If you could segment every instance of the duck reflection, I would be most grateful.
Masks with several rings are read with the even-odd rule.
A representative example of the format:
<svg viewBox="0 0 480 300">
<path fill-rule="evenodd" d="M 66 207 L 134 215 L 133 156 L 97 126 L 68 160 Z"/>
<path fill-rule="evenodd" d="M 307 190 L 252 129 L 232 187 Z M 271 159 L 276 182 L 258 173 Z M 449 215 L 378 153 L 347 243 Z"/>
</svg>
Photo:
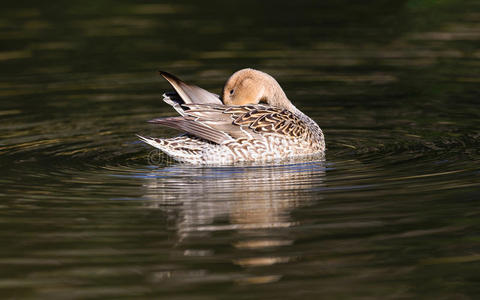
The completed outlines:
<svg viewBox="0 0 480 300">
<path fill-rule="evenodd" d="M 184 165 L 176 165 L 156 170 L 145 176 L 146 199 L 153 200 L 148 204 L 166 211 L 168 215 L 173 217 L 179 244 L 190 237 L 197 239 L 210 237 L 213 233 L 221 231 L 234 231 L 234 234 L 227 235 L 229 240 L 233 238 L 232 245 L 237 249 L 249 250 L 255 252 L 260 249 L 274 248 L 293 244 L 292 236 L 279 229 L 291 227 L 296 224 L 290 213 L 295 208 L 308 205 L 321 197 L 313 191 L 322 186 L 325 174 L 325 161 L 315 161 L 302 163 L 265 166 L 199 167 Z M 247 256 L 235 258 L 233 262 L 238 265 L 248 267 L 269 265 L 289 261 L 289 257 L 266 257 L 264 252 L 260 257 Z M 185 255 L 202 253 L 208 255 L 211 251 L 200 251 L 191 249 L 185 251 Z M 263 276 L 257 279 L 261 282 L 266 280 Z M 251 283 L 254 278 L 249 278 L 247 282 Z M 275 275 L 267 278 L 277 278 Z"/>
</svg>

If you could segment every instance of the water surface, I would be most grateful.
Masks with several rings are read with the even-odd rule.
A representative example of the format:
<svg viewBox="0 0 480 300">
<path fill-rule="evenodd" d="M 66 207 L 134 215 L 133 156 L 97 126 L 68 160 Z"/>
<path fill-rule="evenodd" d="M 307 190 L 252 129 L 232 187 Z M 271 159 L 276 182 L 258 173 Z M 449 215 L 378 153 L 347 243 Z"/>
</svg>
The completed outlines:
<svg viewBox="0 0 480 300">
<path fill-rule="evenodd" d="M 8 3 L 0 13 L 0 245 L 0 296 L 4 299 L 63 299 L 150 298 L 187 299 L 380 298 L 474 299 L 479 294 L 480 244 L 480 101 L 480 5 L 475 1 L 373 1 L 368 5 L 346 1 L 302 1 L 297 2 L 247 1 L 215 2 L 199 5 L 194 1 L 163 3 L 119 1 L 45 2 L 25 1 Z M 136 140 L 135 134 L 172 137 L 177 132 L 145 123 L 148 119 L 175 114 L 160 98 L 169 85 L 154 73 L 160 68 L 217 93 L 230 73 L 244 67 L 260 68 L 276 77 L 296 106 L 317 121 L 324 131 L 328 147 L 325 160 L 260 166 L 195 167 L 176 163 Z"/>
</svg>

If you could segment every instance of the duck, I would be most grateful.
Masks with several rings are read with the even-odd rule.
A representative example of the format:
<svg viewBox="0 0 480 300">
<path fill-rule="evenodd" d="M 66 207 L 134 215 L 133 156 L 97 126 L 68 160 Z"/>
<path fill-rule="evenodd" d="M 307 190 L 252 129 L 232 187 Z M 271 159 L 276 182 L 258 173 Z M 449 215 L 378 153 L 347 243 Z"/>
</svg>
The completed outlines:
<svg viewBox="0 0 480 300">
<path fill-rule="evenodd" d="M 140 140 L 160 150 L 179 162 L 200 165 L 214 164 L 219 165 L 233 164 L 243 162 L 263 162 L 317 156 L 323 156 L 325 151 L 325 141 L 323 133 L 317 123 L 293 105 L 277 81 L 271 75 L 255 69 L 247 68 L 236 72 L 227 79 L 220 96 L 194 85 L 187 84 L 174 75 L 164 71 L 159 71 L 160 75 L 170 83 L 174 90 L 163 94 L 163 101 L 174 108 L 180 116 L 157 118 L 148 122 L 175 129 L 183 132 L 180 136 L 168 138 L 159 138 L 137 135 Z"/>
</svg>

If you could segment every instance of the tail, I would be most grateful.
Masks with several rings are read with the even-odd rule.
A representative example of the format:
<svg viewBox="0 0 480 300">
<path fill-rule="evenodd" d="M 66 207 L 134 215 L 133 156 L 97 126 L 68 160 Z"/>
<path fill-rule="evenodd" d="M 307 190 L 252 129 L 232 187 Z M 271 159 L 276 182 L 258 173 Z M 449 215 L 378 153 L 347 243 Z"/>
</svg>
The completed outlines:
<svg viewBox="0 0 480 300">
<path fill-rule="evenodd" d="M 202 156 L 203 148 L 207 142 L 201 140 L 194 137 L 190 137 L 186 135 L 182 135 L 177 137 L 165 139 L 154 138 L 150 137 L 144 137 L 137 134 L 137 137 L 144 142 L 158 149 L 163 152 L 177 161 L 181 162 L 192 163 L 197 163 L 197 164 L 202 162 Z"/>
<path fill-rule="evenodd" d="M 165 152 L 166 153 L 164 150 L 165 147 L 162 139 L 147 137 L 139 136 L 141 135 L 136 134 L 137 137 L 142 141 L 152 146 Z"/>
</svg>

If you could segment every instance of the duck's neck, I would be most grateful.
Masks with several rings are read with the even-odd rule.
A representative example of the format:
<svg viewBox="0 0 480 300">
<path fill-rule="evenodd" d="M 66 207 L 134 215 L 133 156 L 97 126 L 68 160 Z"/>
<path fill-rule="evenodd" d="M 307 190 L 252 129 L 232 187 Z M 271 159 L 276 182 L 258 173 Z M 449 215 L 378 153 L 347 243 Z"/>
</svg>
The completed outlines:
<svg viewBox="0 0 480 300">
<path fill-rule="evenodd" d="M 266 100 L 268 104 L 274 107 L 283 108 L 281 109 L 286 109 L 295 113 L 300 112 L 290 101 L 287 97 L 285 93 L 277 81 L 272 77 L 266 74 L 268 76 L 264 85 L 266 88 L 264 95 L 267 95 L 265 100 Z"/>
<path fill-rule="evenodd" d="M 288 98 L 278 82 L 271 76 L 265 73 L 264 79 L 265 77 L 263 84 L 266 89 L 264 95 L 268 95 L 266 99 L 269 105 L 280 108 L 285 109 L 293 113 L 308 123 L 312 123 L 317 124 L 306 115 L 294 106 Z"/>
<path fill-rule="evenodd" d="M 292 104 L 279 84 L 275 79 L 267 74 L 268 78 L 266 83 L 265 81 L 266 91 L 268 96 L 267 101 L 269 105 L 290 111 L 294 114 L 301 120 L 306 123 L 314 137 L 319 143 L 324 145 L 324 137 L 322 131 L 316 122 L 301 111 Z"/>
<path fill-rule="evenodd" d="M 294 113 L 295 114 L 303 117 L 304 116 L 308 118 L 307 116 L 303 114 L 300 110 L 295 107 L 288 98 L 283 90 L 278 83 L 277 81 L 272 78 L 273 80 L 274 81 L 270 82 L 269 89 L 267 92 L 269 96 L 268 102 L 271 106 L 280 108 L 285 109 Z"/>
<path fill-rule="evenodd" d="M 297 116 L 302 120 L 311 125 L 318 126 L 313 120 L 293 105 L 287 97 L 285 93 L 276 80 L 275 81 L 272 77 L 273 81 L 269 87 L 271 89 L 268 91 L 271 96 L 268 102 L 271 106 L 280 108 L 285 109 L 293 113 Z"/>
<path fill-rule="evenodd" d="M 315 121 L 314 121 L 308 116 L 298 109 L 292 104 L 290 102 L 291 108 L 288 110 L 290 111 L 296 115 L 297 117 L 311 126 L 315 127 L 319 127 L 318 126 Z"/>
</svg>

